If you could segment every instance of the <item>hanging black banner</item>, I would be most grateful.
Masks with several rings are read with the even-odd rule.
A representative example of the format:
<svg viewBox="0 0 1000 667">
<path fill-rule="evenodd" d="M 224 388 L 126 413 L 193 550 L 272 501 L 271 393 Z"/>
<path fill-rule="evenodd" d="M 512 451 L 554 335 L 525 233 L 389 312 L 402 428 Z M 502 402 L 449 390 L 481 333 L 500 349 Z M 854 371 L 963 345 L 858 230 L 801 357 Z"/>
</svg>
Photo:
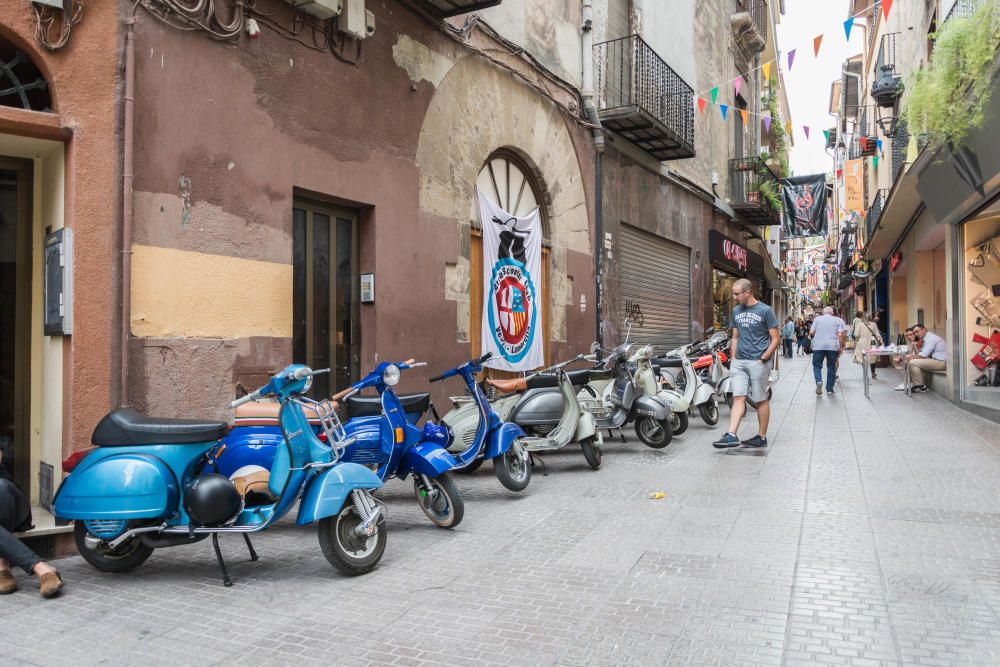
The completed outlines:
<svg viewBox="0 0 1000 667">
<path fill-rule="evenodd" d="M 827 198 L 825 173 L 812 175 L 791 177 L 782 180 L 783 188 L 783 238 L 789 238 L 815 236 L 825 236 L 827 232 L 826 210 Z"/>
</svg>

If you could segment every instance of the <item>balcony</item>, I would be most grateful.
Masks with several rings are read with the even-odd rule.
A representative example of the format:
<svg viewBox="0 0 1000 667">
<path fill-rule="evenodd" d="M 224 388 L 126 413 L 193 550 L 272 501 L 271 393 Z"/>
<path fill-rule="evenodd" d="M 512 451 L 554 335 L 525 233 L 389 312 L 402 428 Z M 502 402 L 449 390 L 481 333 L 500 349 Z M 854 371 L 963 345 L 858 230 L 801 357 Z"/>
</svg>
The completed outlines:
<svg viewBox="0 0 1000 667">
<path fill-rule="evenodd" d="M 894 184 L 897 177 L 903 168 L 906 162 L 909 140 L 908 126 L 906 120 L 902 119 L 898 125 L 896 135 L 892 140 L 891 164 L 891 179 Z"/>
<path fill-rule="evenodd" d="M 421 0 L 420 4 L 424 5 L 428 9 L 441 18 L 445 18 L 457 15 L 464 14 L 494 6 L 499 5 L 502 0 Z"/>
<path fill-rule="evenodd" d="M 858 109 L 853 125 L 853 135 L 849 149 L 849 159 L 856 159 L 876 155 L 878 151 L 878 138 L 877 134 L 878 120 L 878 114 L 876 105 L 868 105 Z"/>
<path fill-rule="evenodd" d="M 693 89 L 657 55 L 655 51 L 637 35 L 633 35 L 594 45 L 595 74 L 598 114 L 604 127 L 619 134 L 650 155 L 661 161 L 695 157 Z"/>
<path fill-rule="evenodd" d="M 731 192 L 730 201 L 733 208 L 746 223 L 753 226 L 767 226 L 780 224 L 780 206 L 782 187 L 779 179 L 763 160 L 758 157 L 730 159 L 730 178 Z"/>
<path fill-rule="evenodd" d="M 956 0 L 956 1 L 942 23 L 942 25 L 948 21 L 955 18 L 968 18 L 972 17 L 982 4 L 984 0 Z"/>
<path fill-rule="evenodd" d="M 889 192 L 887 188 L 877 190 L 874 200 L 866 213 L 866 241 L 871 239 L 873 233 L 883 209 Z"/>
<path fill-rule="evenodd" d="M 901 74 L 897 69 L 897 55 L 896 43 L 899 33 L 883 34 L 875 66 L 874 73 L 875 78 L 871 87 L 871 96 L 881 108 L 890 108 L 894 107 L 903 90 Z"/>
<path fill-rule="evenodd" d="M 769 20 L 767 0 L 737 0 L 737 11 L 730 16 L 731 28 L 737 45 L 747 60 L 764 50 L 766 45 Z"/>
</svg>

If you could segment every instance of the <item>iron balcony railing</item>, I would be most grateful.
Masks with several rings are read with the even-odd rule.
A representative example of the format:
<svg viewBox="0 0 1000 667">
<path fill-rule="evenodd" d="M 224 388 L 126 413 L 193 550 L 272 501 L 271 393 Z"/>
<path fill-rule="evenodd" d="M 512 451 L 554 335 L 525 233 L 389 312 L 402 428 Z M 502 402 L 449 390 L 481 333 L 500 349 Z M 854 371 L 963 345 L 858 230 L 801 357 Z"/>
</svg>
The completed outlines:
<svg viewBox="0 0 1000 667">
<path fill-rule="evenodd" d="M 872 6 L 873 11 L 869 22 L 868 35 L 867 53 L 870 53 L 872 49 L 877 30 L 875 30 L 875 23 L 881 10 L 881 0 L 877 0 Z"/>
<path fill-rule="evenodd" d="M 603 125 L 608 129 L 621 135 L 657 159 L 666 160 L 695 157 L 693 90 L 638 34 L 601 43 L 594 46 L 596 92 L 598 99 L 598 113 Z"/>
<path fill-rule="evenodd" d="M 971 18 L 979 8 L 983 4 L 984 0 L 956 0 L 941 25 L 954 18 Z"/>
<path fill-rule="evenodd" d="M 888 194 L 888 189 L 884 188 L 876 191 L 875 197 L 872 203 L 869 207 L 866 216 L 866 240 L 870 240 L 883 210 Z"/>
<path fill-rule="evenodd" d="M 849 159 L 856 159 L 877 154 L 877 141 L 878 114 L 875 105 L 869 105 L 858 108 L 854 117 L 851 121 L 852 138 L 849 148 Z"/>
<path fill-rule="evenodd" d="M 908 126 L 906 120 L 902 119 L 897 126 L 896 136 L 892 140 L 892 161 L 891 174 L 892 182 L 895 182 L 898 175 L 905 165 L 910 136 L 908 132 Z"/>
<path fill-rule="evenodd" d="M 747 223 L 757 226 L 779 225 L 780 205 L 782 186 L 780 180 L 777 176 L 759 156 L 730 159 L 730 201 L 734 209 Z"/>
<path fill-rule="evenodd" d="M 501 0 L 421 0 L 424 5 L 431 9 L 433 13 L 443 18 L 468 13 L 501 4 Z"/>
<path fill-rule="evenodd" d="M 731 26 L 738 45 L 744 52 L 744 57 L 749 58 L 765 49 L 767 40 L 769 20 L 769 14 L 767 0 L 737 0 L 736 12 L 731 19 Z"/>
</svg>

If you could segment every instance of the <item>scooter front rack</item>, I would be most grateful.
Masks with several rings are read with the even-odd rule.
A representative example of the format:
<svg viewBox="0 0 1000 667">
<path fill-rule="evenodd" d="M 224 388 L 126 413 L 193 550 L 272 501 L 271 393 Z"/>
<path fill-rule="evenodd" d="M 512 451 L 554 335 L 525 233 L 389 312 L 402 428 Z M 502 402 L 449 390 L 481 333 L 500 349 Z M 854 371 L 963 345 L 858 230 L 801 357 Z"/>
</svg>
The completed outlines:
<svg viewBox="0 0 1000 667">
<path fill-rule="evenodd" d="M 309 412 L 313 412 L 317 417 L 330 445 L 334 450 L 336 460 L 340 458 L 347 443 L 348 437 L 340 419 L 330 400 L 315 401 L 306 397 L 301 396 L 291 399 Z"/>
</svg>

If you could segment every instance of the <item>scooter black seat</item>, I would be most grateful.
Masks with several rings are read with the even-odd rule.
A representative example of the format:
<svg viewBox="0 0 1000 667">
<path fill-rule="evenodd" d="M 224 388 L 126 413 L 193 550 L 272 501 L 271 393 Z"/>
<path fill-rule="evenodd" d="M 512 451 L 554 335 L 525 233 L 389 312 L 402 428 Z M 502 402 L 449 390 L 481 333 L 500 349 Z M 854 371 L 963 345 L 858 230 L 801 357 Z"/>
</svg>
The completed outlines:
<svg viewBox="0 0 1000 667">
<path fill-rule="evenodd" d="M 679 358 L 659 358 L 652 362 L 653 368 L 679 368 L 683 367 L 683 360 Z"/>
<path fill-rule="evenodd" d="M 150 417 L 127 408 L 114 410 L 103 418 L 96 427 L 92 436 L 92 444 L 107 447 L 153 444 L 185 444 L 215 441 L 225 436 L 228 430 L 228 424 L 223 421 L 209 421 Z"/>
<path fill-rule="evenodd" d="M 558 387 L 558 376 L 555 374 L 541 374 L 527 378 L 527 388 L 532 389 Z M 586 369 L 566 373 L 574 386 L 581 386 L 590 382 L 590 370 Z"/>
<path fill-rule="evenodd" d="M 347 419 L 358 417 L 380 416 L 382 412 L 381 396 L 351 396 L 345 400 Z M 428 409 L 430 402 L 430 393 L 419 393 L 415 394 L 397 395 L 406 413 L 417 413 L 421 414 Z"/>
</svg>

